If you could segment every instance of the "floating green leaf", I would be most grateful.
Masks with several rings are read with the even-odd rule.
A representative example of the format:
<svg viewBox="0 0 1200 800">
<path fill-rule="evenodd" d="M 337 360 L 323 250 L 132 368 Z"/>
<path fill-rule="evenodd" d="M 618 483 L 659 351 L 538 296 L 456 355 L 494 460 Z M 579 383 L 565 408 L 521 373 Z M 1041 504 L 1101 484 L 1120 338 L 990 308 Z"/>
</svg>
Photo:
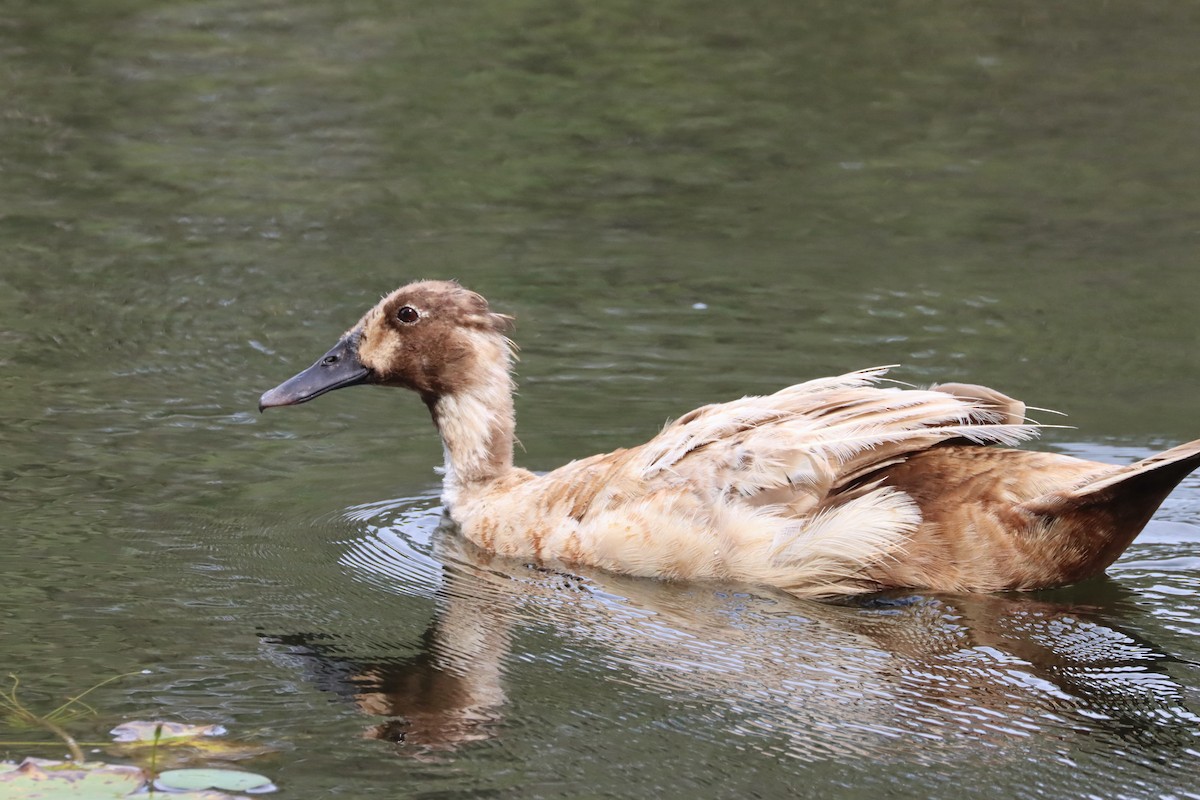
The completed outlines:
<svg viewBox="0 0 1200 800">
<path fill-rule="evenodd" d="M 133 797 L 153 797 L 144 793 L 151 774 L 141 768 L 125 765 L 112 765 L 99 762 L 77 763 L 28 758 L 19 764 L 0 762 L 0 797 L 4 800 L 115 800 Z M 216 788 L 192 789 L 188 788 L 170 789 L 159 787 L 170 792 L 170 800 L 249 800 L 242 795 L 233 795 Z M 274 786 L 264 778 L 248 773 L 220 770 L 182 770 L 178 772 L 219 773 L 246 776 L 241 785 L 255 785 L 250 791 L 260 792 L 274 790 Z M 234 785 L 234 781 L 225 781 L 225 788 Z"/>
<path fill-rule="evenodd" d="M 211 789 L 232 792 L 266 793 L 274 791 L 278 788 L 266 777 L 245 771 L 217 769 L 180 769 L 163 772 L 154 782 L 154 788 L 162 791 L 171 792 L 191 791 Z"/>
<path fill-rule="evenodd" d="M 0 765 L 0 795 L 7 800 L 109 800 L 126 797 L 144 785 L 148 775 L 138 767 L 97 763 L 60 762 L 29 758 L 18 765 Z"/>
<path fill-rule="evenodd" d="M 186 766 L 197 761 L 219 760 L 228 762 L 256 757 L 273 751 L 268 745 L 221 740 L 227 729 L 220 725 L 194 725 L 182 723 L 150 721 L 130 721 L 111 729 L 116 744 L 106 749 L 118 755 L 129 758 L 156 772 L 161 769 Z"/>
<path fill-rule="evenodd" d="M 110 732 L 117 743 L 136 743 L 153 744 L 157 738 L 159 745 L 173 744 L 181 740 L 190 740 L 202 737 L 222 736 L 227 731 L 222 725 L 195 725 L 171 722 L 143 721 L 130 721 L 114 727 Z"/>
</svg>

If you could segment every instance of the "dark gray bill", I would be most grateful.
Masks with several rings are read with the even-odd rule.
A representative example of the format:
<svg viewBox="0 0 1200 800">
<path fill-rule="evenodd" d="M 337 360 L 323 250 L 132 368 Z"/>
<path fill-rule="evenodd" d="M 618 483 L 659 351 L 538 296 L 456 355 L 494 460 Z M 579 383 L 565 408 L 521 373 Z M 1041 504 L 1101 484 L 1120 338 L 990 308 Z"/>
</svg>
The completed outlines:
<svg viewBox="0 0 1200 800">
<path fill-rule="evenodd" d="M 357 354 L 358 336 L 348 335 L 311 366 L 261 396 L 259 403 L 260 412 L 267 408 L 300 404 L 336 389 L 367 383 L 371 371 L 360 363 Z"/>
</svg>

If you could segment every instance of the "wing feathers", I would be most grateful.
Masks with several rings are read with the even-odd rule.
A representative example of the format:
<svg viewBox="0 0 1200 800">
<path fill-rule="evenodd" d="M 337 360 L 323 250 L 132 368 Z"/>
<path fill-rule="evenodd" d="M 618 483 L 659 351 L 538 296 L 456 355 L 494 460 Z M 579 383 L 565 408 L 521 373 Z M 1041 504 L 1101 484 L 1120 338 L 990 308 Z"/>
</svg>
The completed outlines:
<svg viewBox="0 0 1200 800">
<path fill-rule="evenodd" d="M 695 480 L 707 471 L 723 491 L 750 494 L 760 488 L 788 483 L 835 486 L 843 471 L 868 472 L 872 461 L 883 462 L 954 439 L 1010 446 L 1036 436 L 1040 425 L 1014 422 L 1014 408 L 1021 405 L 989 389 L 961 395 L 932 390 L 904 390 L 874 386 L 887 369 L 877 368 L 799 384 L 768 396 L 747 398 L 700 409 L 668 427 L 643 448 L 639 461 L 644 479 L 669 470 Z M 704 458 L 689 459 L 689 455 L 702 449 Z"/>
</svg>

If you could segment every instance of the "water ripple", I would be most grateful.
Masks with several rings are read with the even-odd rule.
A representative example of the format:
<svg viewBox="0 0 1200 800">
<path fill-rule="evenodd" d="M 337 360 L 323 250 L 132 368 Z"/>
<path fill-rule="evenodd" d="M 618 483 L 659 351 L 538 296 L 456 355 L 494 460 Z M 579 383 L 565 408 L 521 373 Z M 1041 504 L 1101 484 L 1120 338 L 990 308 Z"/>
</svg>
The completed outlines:
<svg viewBox="0 0 1200 800">
<path fill-rule="evenodd" d="M 627 725 L 661 724 L 713 743 L 734 740 L 742 747 L 812 761 L 864 758 L 938 764 L 986 743 L 1009 748 L 1024 740 L 1069 742 L 1081 737 L 1189 742 L 1200 730 L 1200 719 L 1189 709 L 1183 688 L 1164 668 L 1169 656 L 1131 632 L 1114 626 L 1091 605 L 1018 596 L 967 597 L 903 595 L 846 606 L 814 604 L 734 585 L 670 585 L 585 570 L 536 567 L 478 551 L 446 524 L 433 494 L 352 507 L 342 516 L 358 533 L 341 541 L 340 564 L 365 585 L 390 593 L 433 600 L 436 610 L 416 655 L 377 658 L 341 669 L 342 681 L 357 687 L 356 704 L 373 715 L 404 721 L 378 724 L 420 752 L 440 752 L 503 735 L 502 720 L 511 718 L 512 693 L 554 694 L 564 676 L 619 690 L 618 713 Z M 338 641 L 335 651 L 387 653 L 387 641 L 372 636 L 370 642 Z M 515 642 L 530 635 L 543 638 L 536 654 Z M 327 659 L 331 646 L 309 644 L 308 656 Z M 410 693 L 415 679 L 426 688 L 420 698 Z"/>
</svg>

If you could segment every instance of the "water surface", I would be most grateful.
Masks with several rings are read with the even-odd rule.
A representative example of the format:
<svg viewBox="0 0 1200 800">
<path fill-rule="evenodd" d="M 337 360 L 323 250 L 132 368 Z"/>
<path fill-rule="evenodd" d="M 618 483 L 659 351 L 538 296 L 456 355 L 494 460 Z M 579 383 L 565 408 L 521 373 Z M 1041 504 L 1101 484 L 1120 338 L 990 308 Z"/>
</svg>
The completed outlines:
<svg viewBox="0 0 1200 800">
<path fill-rule="evenodd" d="M 1188 478 L 1108 577 L 1049 594 L 970 597 L 899 593 L 850 607 L 806 603 L 747 585 L 664 585 L 586 572 L 563 574 L 485 557 L 442 528 L 433 466 L 442 454 L 420 402 L 397 391 L 358 389 L 259 417 L 257 395 L 315 359 L 380 294 L 413 277 L 457 277 L 518 318 L 520 463 L 536 470 L 643 439 L 689 408 L 825 374 L 893 362 L 900 380 L 980 382 L 1071 416 L 1037 446 L 1122 464 L 1198 436 L 1200 155 L 1197 150 L 1200 11 L 1188 4 L 752 3 L 263 3 L 97 0 L 0 7 L 3 104 L 0 121 L 0 501 L 5 549 L 0 561 L 0 672 L 21 674 L 31 703 L 46 706 L 114 673 L 151 670 L 97 691 L 85 739 L 131 717 L 221 723 L 277 752 L 248 766 L 271 775 L 288 796 L 678 796 L 715 797 L 1186 796 L 1200 779 L 1197 569 L 1200 564 L 1200 478 Z"/>
</svg>

